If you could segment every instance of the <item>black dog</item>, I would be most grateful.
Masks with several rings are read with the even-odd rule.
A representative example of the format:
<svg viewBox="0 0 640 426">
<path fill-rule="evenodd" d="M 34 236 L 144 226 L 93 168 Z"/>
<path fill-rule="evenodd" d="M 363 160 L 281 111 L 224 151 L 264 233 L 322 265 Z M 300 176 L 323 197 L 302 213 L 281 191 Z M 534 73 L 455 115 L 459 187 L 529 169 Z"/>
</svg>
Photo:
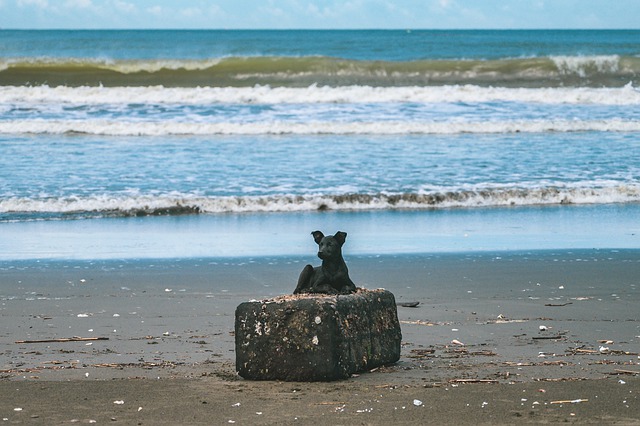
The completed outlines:
<svg viewBox="0 0 640 426">
<path fill-rule="evenodd" d="M 322 265 L 314 268 L 312 265 L 306 265 L 300 275 L 294 294 L 307 293 L 348 294 L 356 291 L 356 287 L 349 277 L 347 267 L 342 255 L 341 248 L 345 242 L 347 233 L 339 231 L 333 236 L 325 236 L 321 231 L 315 231 L 311 233 L 315 241 L 319 246 L 318 256 L 322 261 Z"/>
</svg>

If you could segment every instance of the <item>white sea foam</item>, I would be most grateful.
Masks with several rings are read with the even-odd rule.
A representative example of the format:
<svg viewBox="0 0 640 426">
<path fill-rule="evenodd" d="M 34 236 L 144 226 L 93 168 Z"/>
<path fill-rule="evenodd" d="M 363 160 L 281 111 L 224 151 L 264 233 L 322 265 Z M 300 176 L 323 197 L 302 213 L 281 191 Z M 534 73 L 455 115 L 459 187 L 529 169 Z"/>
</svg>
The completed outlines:
<svg viewBox="0 0 640 426">
<path fill-rule="evenodd" d="M 321 121 L 302 123 L 279 121 L 252 123 L 212 123 L 169 121 L 154 122 L 142 121 L 106 120 L 61 120 L 27 119 L 0 122 L 0 134 L 54 134 L 77 133 L 94 135 L 127 136 L 200 135 L 281 135 L 285 134 L 308 135 L 351 135 L 366 134 L 389 135 L 412 134 L 482 134 L 560 132 L 604 131 L 609 132 L 640 132 L 640 121 L 615 119 L 605 120 L 527 120 L 471 122 L 458 121 L 454 122 L 386 121 L 364 122 L 327 122 Z"/>
<path fill-rule="evenodd" d="M 108 104 L 113 105 L 156 104 L 205 105 L 220 103 L 243 104 L 352 103 L 446 103 L 517 102 L 551 104 L 640 105 L 640 91 L 631 84 L 618 88 L 515 88 L 481 87 L 472 85 L 425 87 L 386 87 L 352 86 L 339 87 L 313 86 L 303 88 L 271 87 L 267 86 L 239 87 L 166 88 L 161 86 L 145 87 L 60 87 L 37 86 L 33 87 L 13 86 L 0 87 L 0 104 L 50 104 L 87 105 Z"/>
<path fill-rule="evenodd" d="M 551 59 L 562 74 L 573 74 L 585 78 L 591 71 L 596 71 L 602 73 L 614 73 L 618 71 L 620 66 L 620 57 L 617 55 L 602 55 L 598 56 L 552 56 Z"/>
<path fill-rule="evenodd" d="M 103 196 L 37 199 L 11 198 L 0 200 L 0 213 L 6 214 L 43 214 L 117 216 L 192 214 L 199 213 L 287 212 L 326 210 L 372 210 L 460 208 L 564 204 L 598 204 L 640 202 L 640 185 L 632 184 L 606 187 L 593 187 L 503 188 L 452 191 L 432 193 L 301 195 L 202 197 L 189 195 L 143 196 Z"/>
<path fill-rule="evenodd" d="M 124 74 L 141 72 L 152 73 L 164 70 L 203 70 L 214 66 L 220 63 L 224 58 L 213 58 L 204 60 L 166 59 L 156 59 L 116 60 L 105 58 L 96 58 L 92 59 L 82 58 L 62 58 L 40 57 L 20 57 L 14 58 L 0 59 L 0 71 L 9 69 L 13 67 L 30 67 L 32 68 L 50 66 L 51 67 L 76 67 L 76 69 L 81 69 L 81 67 L 92 67 L 96 69 L 103 69 L 116 71 Z"/>
</svg>

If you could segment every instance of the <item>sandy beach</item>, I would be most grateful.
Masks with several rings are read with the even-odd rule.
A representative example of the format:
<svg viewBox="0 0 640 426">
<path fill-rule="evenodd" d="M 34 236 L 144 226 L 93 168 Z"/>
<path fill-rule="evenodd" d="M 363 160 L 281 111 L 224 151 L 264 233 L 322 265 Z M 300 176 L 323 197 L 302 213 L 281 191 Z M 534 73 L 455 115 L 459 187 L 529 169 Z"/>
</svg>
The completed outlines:
<svg viewBox="0 0 640 426">
<path fill-rule="evenodd" d="M 536 2 L 536 7 L 493 7 L 489 2 L 445 1 L 408 5 L 350 1 L 351 6 L 242 5 L 233 26 L 232 1 L 219 5 L 142 6 L 142 2 L 0 1 L 0 86 L 0 424 L 324 424 L 328 425 L 577 423 L 640 425 L 640 107 L 640 31 L 611 16 L 635 16 L 630 5 L 609 1 L 606 14 L 584 3 L 569 16 L 551 2 Z M 291 295 L 305 264 L 320 264 L 312 231 L 349 233 L 343 251 L 352 280 L 363 289 L 383 288 L 393 293 L 402 334 L 400 361 L 328 383 L 251 381 L 236 374 L 235 309 L 243 302 Z M 353 331 L 358 316 L 376 329 L 389 329 L 390 322 L 347 313 L 343 326 Z M 348 349 L 350 357 L 370 361 L 376 353 Z M 396 332 L 383 335 L 397 350 L 398 337 Z M 321 333 L 308 341 L 327 349 Z M 326 327 L 329 322 L 317 315 L 311 326 Z M 211 15 L 226 18 L 223 27 Z"/>
<path fill-rule="evenodd" d="M 637 313 L 640 299 L 640 254 L 638 250 L 590 250 L 384 256 L 357 256 L 347 259 L 355 284 L 367 288 L 385 288 L 393 292 L 398 303 L 420 302 L 416 308 L 397 306 L 403 334 L 402 355 L 398 363 L 360 374 L 344 381 L 324 383 L 259 382 L 243 380 L 236 375 L 233 330 L 235 308 L 240 302 L 290 293 L 307 258 L 285 257 L 264 258 L 101 261 L 26 261 L 2 262 L 0 280 L 0 419 L 7 424 L 19 423 L 228 424 L 422 424 L 426 423 L 463 424 L 553 423 L 640 424 L 640 325 Z"/>
</svg>

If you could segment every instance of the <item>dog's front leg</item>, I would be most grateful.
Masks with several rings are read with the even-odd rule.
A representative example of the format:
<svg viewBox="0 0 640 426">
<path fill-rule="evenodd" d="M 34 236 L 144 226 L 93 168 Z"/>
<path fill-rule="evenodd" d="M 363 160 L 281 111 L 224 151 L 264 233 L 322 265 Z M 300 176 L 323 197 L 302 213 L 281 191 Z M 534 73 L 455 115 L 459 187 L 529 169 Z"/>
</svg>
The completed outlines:
<svg viewBox="0 0 640 426">
<path fill-rule="evenodd" d="M 327 282 L 323 282 L 313 286 L 309 291 L 310 293 L 327 294 L 337 294 L 338 292 L 332 285 Z"/>
<path fill-rule="evenodd" d="M 308 264 L 303 269 L 300 274 L 296 288 L 293 293 L 294 294 L 306 293 L 310 291 L 312 277 L 314 272 L 314 268 Z"/>
<path fill-rule="evenodd" d="M 346 275 L 343 280 L 342 286 L 338 291 L 342 294 L 347 294 L 354 293 L 357 289 L 357 288 L 353 282 L 349 277 L 350 276 Z"/>
</svg>

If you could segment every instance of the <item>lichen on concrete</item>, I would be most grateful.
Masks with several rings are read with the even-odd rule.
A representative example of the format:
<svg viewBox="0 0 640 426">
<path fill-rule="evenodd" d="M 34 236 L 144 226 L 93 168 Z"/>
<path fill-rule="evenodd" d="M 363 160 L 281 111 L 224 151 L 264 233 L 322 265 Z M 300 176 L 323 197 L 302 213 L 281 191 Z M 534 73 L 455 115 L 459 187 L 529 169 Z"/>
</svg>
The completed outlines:
<svg viewBox="0 0 640 426">
<path fill-rule="evenodd" d="M 236 340 L 236 368 L 239 374 L 246 379 L 264 380 L 317 381 L 342 379 L 361 371 L 396 362 L 400 355 L 401 334 L 394 295 L 386 290 L 361 290 L 351 295 L 292 295 L 258 301 L 244 302 L 236 308 L 235 336 Z"/>
</svg>

